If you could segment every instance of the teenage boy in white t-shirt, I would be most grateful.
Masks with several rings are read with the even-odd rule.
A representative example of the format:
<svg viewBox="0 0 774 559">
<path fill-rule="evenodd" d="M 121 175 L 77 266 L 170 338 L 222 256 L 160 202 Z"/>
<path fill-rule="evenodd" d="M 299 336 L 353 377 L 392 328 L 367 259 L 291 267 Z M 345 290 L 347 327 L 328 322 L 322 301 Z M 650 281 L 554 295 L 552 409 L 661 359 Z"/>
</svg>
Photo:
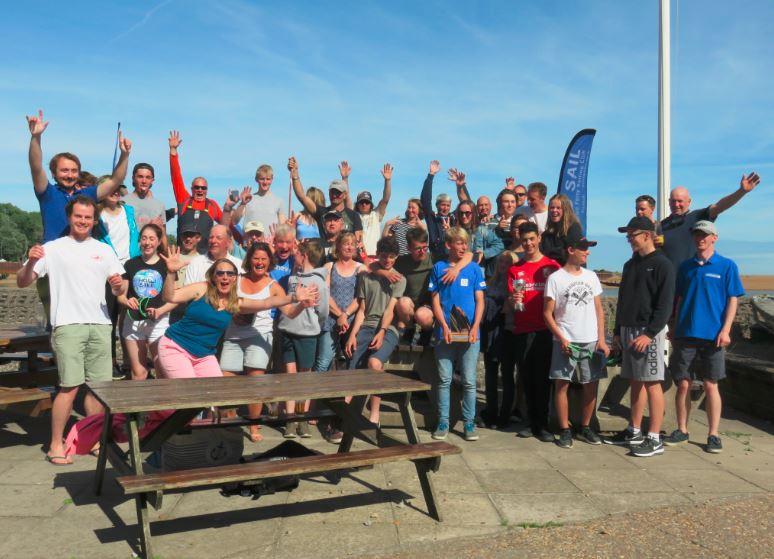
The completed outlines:
<svg viewBox="0 0 774 559">
<path fill-rule="evenodd" d="M 578 433 L 578 438 L 590 444 L 601 445 L 601 439 L 589 426 L 595 408 L 598 380 L 606 377 L 605 360 L 610 351 L 605 341 L 604 315 L 601 303 L 602 287 L 595 273 L 585 268 L 589 252 L 589 247 L 596 246 L 597 242 L 587 240 L 578 230 L 567 234 L 567 264 L 548 277 L 544 295 L 544 319 L 553 336 L 553 346 L 549 378 L 554 381 L 554 400 L 560 431 L 556 444 L 563 448 L 572 448 L 572 432 L 569 425 L 567 392 L 571 381 L 579 382 L 582 386 L 582 424 Z"/>
<path fill-rule="evenodd" d="M 124 287 L 121 276 L 125 271 L 112 248 L 92 238 L 91 233 L 97 218 L 96 202 L 92 198 L 76 195 L 65 208 L 70 230 L 69 235 L 31 248 L 28 260 L 17 274 L 17 286 L 26 287 L 41 277 L 49 276 L 51 299 L 52 348 L 56 357 L 61 389 L 54 400 L 51 414 L 52 426 L 52 438 L 46 458 L 51 464 L 60 465 L 72 464 L 72 459 L 65 455 L 63 441 L 64 429 L 72 411 L 73 403 L 79 387 L 87 381 L 112 381 L 111 324 L 105 298 L 105 283 L 108 282 L 115 296 L 123 295 Z M 87 415 L 102 413 L 102 407 L 89 392 L 84 403 Z"/>
</svg>

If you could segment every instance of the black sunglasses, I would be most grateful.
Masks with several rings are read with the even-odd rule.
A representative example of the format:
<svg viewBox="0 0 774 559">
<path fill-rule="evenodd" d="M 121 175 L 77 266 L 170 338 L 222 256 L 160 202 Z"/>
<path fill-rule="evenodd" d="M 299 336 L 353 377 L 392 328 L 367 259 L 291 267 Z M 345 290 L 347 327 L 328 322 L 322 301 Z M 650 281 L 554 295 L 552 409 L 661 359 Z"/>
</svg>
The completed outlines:
<svg viewBox="0 0 774 559">
<path fill-rule="evenodd" d="M 204 190 L 204 191 L 208 190 L 208 188 L 207 186 L 203 186 L 195 185 L 197 186 L 192 186 L 192 190 Z"/>
<path fill-rule="evenodd" d="M 238 273 L 232 270 L 216 270 L 215 272 L 215 276 L 217 277 L 221 277 L 225 276 L 230 277 L 235 277 Z"/>
</svg>

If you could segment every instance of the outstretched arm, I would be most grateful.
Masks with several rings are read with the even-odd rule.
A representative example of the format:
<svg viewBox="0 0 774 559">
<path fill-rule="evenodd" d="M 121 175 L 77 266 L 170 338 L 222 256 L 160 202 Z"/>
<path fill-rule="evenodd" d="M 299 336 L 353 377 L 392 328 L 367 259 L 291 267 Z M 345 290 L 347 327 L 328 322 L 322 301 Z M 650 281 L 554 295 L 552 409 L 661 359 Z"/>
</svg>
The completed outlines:
<svg viewBox="0 0 774 559">
<path fill-rule="evenodd" d="M 168 139 L 169 149 L 170 175 L 172 183 L 174 196 L 177 204 L 181 204 L 191 196 L 185 186 L 180 166 L 178 154 L 178 149 L 182 142 L 179 131 L 172 130 Z"/>
<path fill-rule="evenodd" d="M 714 220 L 718 215 L 735 205 L 739 200 L 754 189 L 760 182 L 760 177 L 755 172 L 751 172 L 748 176 L 743 175 L 738 189 L 732 193 L 724 197 L 714 204 L 709 207 L 709 217 Z"/>
<path fill-rule="evenodd" d="M 454 168 L 448 170 L 448 179 L 455 182 L 458 198 L 460 202 L 471 200 L 466 184 L 466 175 Z"/>
<path fill-rule="evenodd" d="M 288 169 L 291 175 L 291 180 L 294 192 L 298 200 L 311 215 L 316 215 L 317 210 L 317 206 L 315 202 L 305 194 L 299 175 L 299 169 L 297 160 L 291 156 L 288 161 Z"/>
<path fill-rule="evenodd" d="M 29 162 L 34 189 L 37 194 L 44 193 L 48 185 L 48 180 L 42 164 L 42 156 L 41 137 L 49 123 L 43 119 L 43 111 L 39 109 L 38 116 L 26 116 L 31 136 L 29 150 Z"/>
<path fill-rule="evenodd" d="M 132 146 L 131 141 L 123 136 L 119 130 L 118 136 L 119 142 L 120 156 L 112 175 L 108 179 L 98 186 L 97 191 L 97 199 L 102 199 L 111 194 L 119 188 L 124 181 L 126 176 L 129 156 Z"/>
<path fill-rule="evenodd" d="M 354 209 L 353 201 L 351 197 L 348 178 L 351 173 L 351 167 L 348 162 L 345 160 L 338 165 L 339 172 L 342 180 L 346 185 L 347 187 L 345 195 L 345 207 L 349 209 Z"/>
<path fill-rule="evenodd" d="M 384 184 L 382 198 L 374 209 L 377 212 L 382 220 L 386 214 L 386 210 L 391 197 L 391 181 L 394 168 L 389 163 L 385 163 L 381 171 L 381 173 L 384 178 Z"/>
</svg>

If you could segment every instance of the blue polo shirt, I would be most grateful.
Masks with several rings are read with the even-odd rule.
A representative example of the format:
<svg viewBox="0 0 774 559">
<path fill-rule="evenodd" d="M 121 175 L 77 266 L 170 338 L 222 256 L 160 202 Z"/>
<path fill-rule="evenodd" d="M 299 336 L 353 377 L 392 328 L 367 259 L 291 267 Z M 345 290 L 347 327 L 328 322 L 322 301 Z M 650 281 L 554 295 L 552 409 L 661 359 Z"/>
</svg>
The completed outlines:
<svg viewBox="0 0 774 559">
<path fill-rule="evenodd" d="M 55 240 L 66 235 L 69 226 L 65 211 L 66 204 L 73 198 L 78 195 L 86 196 L 97 201 L 97 186 L 90 186 L 79 190 L 75 190 L 69 195 L 60 185 L 49 183 L 46 189 L 42 194 L 36 193 L 40 208 L 43 228 L 43 243 Z"/>
<path fill-rule="evenodd" d="M 476 303 L 475 292 L 486 290 L 486 284 L 483 273 L 478 265 L 472 262 L 462 269 L 453 283 L 447 285 L 440 280 L 449 267 L 449 261 L 439 261 L 434 265 L 430 275 L 428 289 L 430 293 L 438 293 L 446 322 L 449 326 L 452 306 L 457 306 L 465 315 L 471 324 L 474 320 Z M 442 340 L 442 329 L 439 325 L 436 329 L 436 336 Z"/>
<path fill-rule="evenodd" d="M 681 299 L 676 328 L 675 337 L 714 340 L 721 330 L 724 320 L 728 297 L 742 297 L 744 292 L 737 265 L 731 260 L 715 252 L 708 260 L 702 263 L 694 256 L 685 261 L 680 265 L 677 276 L 677 294 Z"/>
</svg>

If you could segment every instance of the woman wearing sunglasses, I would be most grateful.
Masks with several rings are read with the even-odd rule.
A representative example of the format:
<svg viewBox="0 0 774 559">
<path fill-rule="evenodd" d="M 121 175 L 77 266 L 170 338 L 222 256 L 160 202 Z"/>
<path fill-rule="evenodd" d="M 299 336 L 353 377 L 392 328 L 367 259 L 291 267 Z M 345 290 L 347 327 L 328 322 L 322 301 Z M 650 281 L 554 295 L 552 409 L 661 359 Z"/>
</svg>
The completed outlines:
<svg viewBox="0 0 774 559">
<path fill-rule="evenodd" d="M 318 295 L 317 290 L 300 286 L 293 295 L 275 295 L 262 299 L 240 298 L 237 289 L 238 270 L 235 264 L 226 258 L 217 259 L 206 272 L 206 281 L 190 284 L 175 290 L 176 274 L 184 265 L 179 256 L 179 248 L 172 246 L 168 248 L 168 256 L 161 255 L 167 266 L 167 274 L 163 290 L 163 297 L 166 302 L 180 304 L 188 303 L 185 313 L 179 321 L 170 326 L 159 341 L 158 355 L 165 378 L 213 377 L 223 376 L 215 354 L 220 339 L 225 333 L 235 314 L 255 313 L 276 307 L 285 307 L 282 312 L 299 314 L 303 309 L 316 305 Z"/>
<path fill-rule="evenodd" d="M 140 256 L 132 258 L 126 262 L 123 278 L 129 285 L 125 295 L 118 297 L 118 302 L 127 309 L 121 333 L 125 343 L 126 354 L 129 360 L 133 380 L 143 380 L 148 376 L 147 362 L 149 352 L 157 374 L 159 375 L 158 351 L 157 342 L 169 325 L 168 313 L 177 305 L 163 302 L 162 293 L 166 267 L 159 255 L 159 247 L 164 244 L 163 232 L 157 224 L 147 224 L 140 230 Z"/>
</svg>

